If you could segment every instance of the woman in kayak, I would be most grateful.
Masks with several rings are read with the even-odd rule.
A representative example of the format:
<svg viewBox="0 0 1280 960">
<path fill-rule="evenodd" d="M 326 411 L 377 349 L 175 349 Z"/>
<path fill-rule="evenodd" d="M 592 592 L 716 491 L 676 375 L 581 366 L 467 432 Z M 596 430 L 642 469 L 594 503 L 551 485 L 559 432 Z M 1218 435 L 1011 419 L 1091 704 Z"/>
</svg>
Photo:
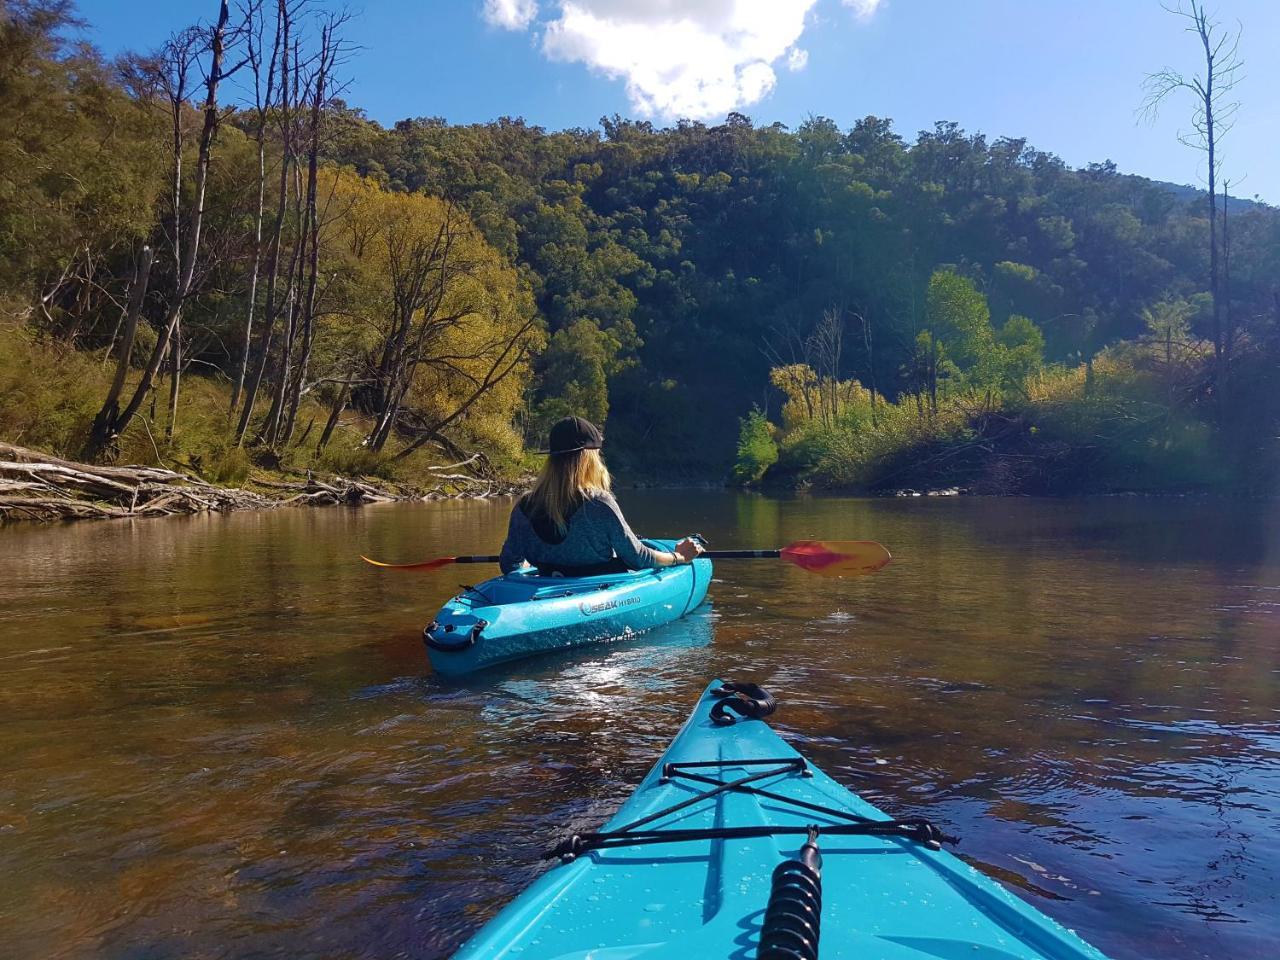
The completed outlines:
<svg viewBox="0 0 1280 960">
<path fill-rule="evenodd" d="M 641 543 L 625 520 L 610 490 L 610 475 L 599 453 L 603 438 L 598 428 L 581 417 L 569 417 L 558 422 L 551 430 L 549 457 L 534 488 L 518 502 L 511 515 L 508 534 L 500 555 L 500 569 L 507 574 L 526 562 L 538 567 L 541 573 L 582 576 L 667 566 L 690 562 L 703 551 L 701 545 L 688 537 L 677 544 L 674 552 L 655 550 Z"/>
</svg>

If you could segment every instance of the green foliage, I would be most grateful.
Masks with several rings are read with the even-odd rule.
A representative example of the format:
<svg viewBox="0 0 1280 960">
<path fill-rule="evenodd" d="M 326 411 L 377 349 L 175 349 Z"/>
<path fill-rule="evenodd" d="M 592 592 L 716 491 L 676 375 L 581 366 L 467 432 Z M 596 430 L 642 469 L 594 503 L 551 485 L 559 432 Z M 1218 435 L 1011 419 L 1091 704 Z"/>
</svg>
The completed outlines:
<svg viewBox="0 0 1280 960">
<path fill-rule="evenodd" d="M 918 473 L 908 473 L 910 469 L 934 459 L 945 462 L 949 455 L 972 438 L 967 418 L 959 404 L 943 401 L 937 416 L 922 416 L 911 400 L 895 404 L 883 404 L 878 412 L 877 426 L 871 427 L 869 416 L 847 419 L 823 435 L 820 455 L 812 472 L 811 482 L 822 487 L 853 487 L 880 490 L 896 486 L 918 486 Z M 937 486 L 950 486 L 948 470 L 935 471 Z"/>
<path fill-rule="evenodd" d="M 1183 299 L 1164 299 L 1142 310 L 1142 318 L 1148 333 L 1159 343 L 1165 346 L 1167 362 L 1171 362 L 1174 344 L 1182 345 L 1190 333 L 1191 319 L 1196 314 L 1196 307 L 1190 302 Z"/>
<path fill-rule="evenodd" d="M 763 477 L 764 482 L 802 483 L 824 488 L 882 491 L 904 488 L 927 489 L 958 486 L 985 493 L 1065 493 L 1128 490 L 1204 490 L 1230 485 L 1232 477 L 1222 463 L 1220 446 L 1208 424 L 1166 408 L 1164 386 L 1151 364 L 1150 348 L 1131 346 L 1107 352 L 1095 359 L 1092 380 L 1084 368 L 1046 367 L 1033 363 L 1019 387 L 996 396 L 994 408 L 963 391 L 940 397 L 936 409 L 925 396 L 908 396 L 895 403 L 878 401 L 873 417 L 869 394 L 852 398 L 834 423 L 804 417 L 798 405 L 781 437 L 778 463 Z M 1002 330 L 1001 349 L 1036 356 L 1035 327 L 1018 322 Z"/>
<path fill-rule="evenodd" d="M 524 440 L 540 442 L 550 421 L 572 411 L 609 423 L 610 453 L 632 470 L 724 475 L 737 456 L 733 426 L 770 383 L 783 397 L 776 460 L 765 478 L 884 484 L 913 473 L 908 461 L 947 464 L 953 476 L 981 474 L 970 450 L 1014 442 L 990 439 L 1003 416 L 1040 463 L 1050 434 L 1063 449 L 1087 450 L 1090 405 L 1105 398 L 1144 424 L 1163 411 L 1168 431 L 1103 434 L 1140 460 L 1170 464 L 1162 449 L 1199 464 L 1220 443 L 1240 477 L 1279 461 L 1273 375 L 1280 356 L 1275 278 L 1280 275 L 1280 213 L 1260 205 L 1232 203 L 1231 266 L 1232 383 L 1215 384 L 1200 360 L 1214 320 L 1205 292 L 1204 205 L 1103 163 L 1076 170 L 1018 138 L 987 139 L 943 121 L 907 142 L 884 118 L 866 117 L 847 129 L 815 116 L 792 131 L 732 115 L 720 124 L 683 123 L 668 129 L 611 116 L 596 130 L 547 131 L 511 117 L 462 127 L 423 117 L 385 128 L 338 100 L 323 115 L 319 320 L 299 425 L 325 421 L 337 381 L 356 380 L 324 467 L 411 473 L 430 446 L 395 465 L 360 448 L 360 432 L 387 398 L 387 367 L 408 371 L 407 423 L 446 424 L 449 442 L 519 464 Z M 0 293 L 27 316 L 29 377 L 21 359 L 0 358 L 7 384 L 0 429 L 67 451 L 105 389 L 97 352 L 111 347 L 140 245 L 149 241 L 157 256 L 134 357 L 146 356 L 174 285 L 165 108 L 71 37 L 66 3 L 21 0 L 0 23 L 0 281 Z M 199 459 L 206 471 L 238 476 L 245 462 L 225 445 L 225 416 L 197 384 L 235 378 L 248 303 L 257 164 L 252 111 L 233 111 L 219 130 L 209 184 L 199 287 L 182 307 L 187 390 L 172 444 L 163 441 L 164 413 L 121 437 L 121 457 Z M 421 239 L 447 218 L 455 225 L 459 267 L 432 316 L 456 318 L 436 328 L 421 309 L 407 326 L 424 337 L 414 359 L 384 363 L 396 293 L 386 234 L 399 224 Z M 1067 370 L 1081 393 L 1065 407 L 1042 408 L 1035 392 Z M 516 362 L 501 382 L 468 406 L 470 394 L 509 344 Z M 818 358 L 806 352 L 831 312 L 843 327 Z M 275 451 L 291 466 L 307 465 L 310 442 Z M 267 136 L 267 168 L 279 170 L 278 125 Z M 300 240 L 300 225 L 290 216 L 282 238 L 288 251 Z M 386 449 L 404 448 L 407 433 L 392 431 Z M 266 280 L 259 278 L 256 322 L 261 323 Z M 1111 458 L 1103 473 L 1134 473 Z"/>
<path fill-rule="evenodd" d="M 589 319 L 580 319 L 556 332 L 551 338 L 542 360 L 543 380 L 554 385 L 554 392 L 541 402 L 538 408 L 540 432 L 549 429 L 551 424 L 565 416 L 580 415 L 598 424 L 605 424 L 609 408 L 606 372 L 616 351 L 616 345 Z"/>
<path fill-rule="evenodd" d="M 230 486 L 242 486 L 249 477 L 252 461 L 244 448 L 234 445 L 228 438 L 225 442 L 215 445 L 209 452 L 205 459 L 207 465 L 202 476 L 214 483 Z"/>
<path fill-rule="evenodd" d="M 738 483 L 749 484 L 757 483 L 778 459 L 778 449 L 773 438 L 771 425 L 762 411 L 756 406 L 745 418 L 741 419 L 736 459 L 732 475 Z"/>
<path fill-rule="evenodd" d="M 1033 431 L 1034 447 L 1051 458 L 1052 470 L 1038 480 L 1045 492 L 1068 493 L 1082 489 L 1100 492 L 1127 491 L 1202 490 L 1225 486 L 1232 481 L 1223 469 L 1221 450 L 1209 425 L 1167 409 L 1159 382 L 1145 368 L 1145 355 L 1128 349 L 1106 353 L 1095 361 L 1091 387 L 1083 369 L 1049 371 L 1037 378 L 1020 412 Z"/>
<path fill-rule="evenodd" d="M 76 258 L 102 254 L 146 237 L 152 226 L 152 207 L 164 184 L 163 154 L 152 134 L 157 130 L 153 118 L 114 83 L 110 69 L 91 48 L 68 41 L 73 25 L 69 5 L 50 0 L 8 3 L 0 17 L 0 134 L 0 277 L 9 289 L 46 291 L 49 285 L 72 270 Z"/>
<path fill-rule="evenodd" d="M 20 445 L 51 451 L 60 456 L 75 456 L 108 385 L 108 376 L 93 356 L 48 339 L 38 338 L 27 326 L 11 323 L 0 323 L 0 439 Z"/>
<path fill-rule="evenodd" d="M 827 118 L 814 118 L 792 133 L 732 119 L 721 125 L 684 124 L 668 131 L 612 117 L 603 130 L 547 133 L 512 119 L 461 128 L 425 119 L 384 130 L 360 119 L 358 142 L 336 146 L 334 155 L 362 169 L 392 171 L 396 186 L 438 189 L 462 198 L 482 228 L 531 269 L 537 302 L 553 334 L 585 318 L 609 334 L 617 349 L 603 366 L 613 436 L 652 436 L 652 384 L 667 381 L 710 425 L 691 451 L 713 469 L 734 456 L 726 425 L 742 414 L 769 373 L 760 342 L 783 352 L 790 330 L 803 339 L 830 303 L 854 304 L 873 323 L 875 348 L 850 343 L 840 378 L 855 375 L 887 395 L 1010 390 L 1043 359 L 1076 362 L 1121 338 L 1143 335 L 1139 312 L 1172 286 L 1193 292 L 1203 272 L 1200 214 L 1157 185 L 1101 165 L 1078 171 L 1018 140 L 988 141 L 944 122 L 907 145 L 884 119 L 868 117 L 843 133 Z M 588 381 L 560 343 L 536 362 L 538 423 L 583 401 L 601 408 L 594 369 Z M 1233 270 L 1272 258 L 1277 217 L 1259 209 L 1248 237 L 1233 231 Z M 1268 311 L 1269 286 L 1236 282 L 1237 297 Z M 933 271 L 944 263 L 961 264 L 935 287 L 936 325 L 926 314 Z M 1005 329 L 1014 314 L 1041 326 L 1044 349 L 1021 321 Z M 990 300 L 984 325 L 982 291 Z M 921 346 L 921 327 L 933 332 Z"/>
<path fill-rule="evenodd" d="M 369 449 L 356 437 L 350 437 L 326 447 L 316 460 L 316 470 L 346 477 L 379 477 L 385 479 L 395 479 L 397 475 L 396 464 L 389 452 L 376 452 Z"/>
<path fill-rule="evenodd" d="M 1042 368 L 1044 362 L 1045 340 L 1043 333 L 1030 319 L 1016 314 L 1009 317 L 997 335 L 1001 384 L 1006 389 L 1019 390 L 1024 382 Z"/>
<path fill-rule="evenodd" d="M 945 353 L 968 383 L 985 388 L 998 384 L 1000 377 L 1001 365 L 986 299 L 977 289 L 972 281 L 949 270 L 938 270 L 931 277 L 926 294 L 926 316 L 930 330 L 945 349 Z"/>
<path fill-rule="evenodd" d="M 391 380 L 408 385 L 404 400 L 418 420 L 431 424 L 447 423 L 455 437 L 468 443 L 481 441 L 493 452 L 511 457 L 520 443 L 511 426 L 532 373 L 525 356 L 540 350 L 545 339 L 526 283 L 473 225 L 441 199 L 420 194 L 392 193 L 351 171 L 328 168 L 320 172 L 327 228 L 322 237 L 324 262 L 331 277 L 323 305 L 326 314 L 311 364 L 312 370 L 328 370 L 337 380 L 354 372 L 372 377 L 377 386 L 360 399 L 372 409 L 391 391 Z M 405 292 L 417 285 L 433 292 L 426 305 L 404 313 Z M 448 258 L 437 257 L 435 267 L 421 272 L 415 265 L 428 260 L 448 229 Z"/>
</svg>

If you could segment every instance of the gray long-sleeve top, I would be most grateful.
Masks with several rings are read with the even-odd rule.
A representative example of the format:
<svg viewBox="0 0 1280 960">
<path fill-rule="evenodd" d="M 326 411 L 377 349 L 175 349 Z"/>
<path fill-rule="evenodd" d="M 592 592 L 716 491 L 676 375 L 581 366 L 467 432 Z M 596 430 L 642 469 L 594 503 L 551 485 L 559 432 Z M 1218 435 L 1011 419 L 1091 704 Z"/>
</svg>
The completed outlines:
<svg viewBox="0 0 1280 960">
<path fill-rule="evenodd" d="M 625 520 L 615 499 L 609 493 L 588 496 L 567 521 L 567 530 L 561 540 L 553 542 L 540 536 L 532 520 L 525 512 L 523 499 L 512 509 L 507 537 L 501 552 L 499 564 L 503 573 L 509 573 L 525 561 L 535 565 L 545 564 L 561 567 L 587 567 L 607 562 L 616 556 L 630 569 L 644 569 L 660 566 L 658 553 L 640 542 Z M 544 524 L 538 524 L 555 539 L 558 535 Z"/>
</svg>

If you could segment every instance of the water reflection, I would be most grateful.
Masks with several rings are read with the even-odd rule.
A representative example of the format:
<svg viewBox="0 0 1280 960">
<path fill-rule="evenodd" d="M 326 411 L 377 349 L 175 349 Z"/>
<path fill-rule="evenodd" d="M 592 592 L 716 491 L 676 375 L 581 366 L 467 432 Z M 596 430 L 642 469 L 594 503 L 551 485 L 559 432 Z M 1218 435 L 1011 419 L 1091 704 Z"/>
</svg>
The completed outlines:
<svg viewBox="0 0 1280 960">
<path fill-rule="evenodd" d="M 929 815 L 964 836 L 961 852 L 1116 957 L 1272 957 L 1280 929 L 1273 893 L 1280 878 L 1280 629 L 1280 521 L 1254 506 L 1173 501 L 785 500 L 716 493 L 623 495 L 635 524 L 653 535 L 702 531 L 719 547 L 770 545 L 809 536 L 882 539 L 897 562 L 871 579 L 837 584 L 768 563 L 721 564 L 707 606 L 683 622 L 622 644 L 539 658 L 448 684 L 429 675 L 419 641 L 421 624 L 456 586 L 460 573 L 379 574 L 354 560 L 361 551 L 402 559 L 493 550 L 505 527 L 507 503 L 437 504 L 0 530 L 0 745 L 0 955 L 16 957 L 236 957 L 280 953 L 303 957 L 443 957 L 542 868 L 535 856 L 550 839 L 607 818 L 665 745 L 709 676 L 738 674 L 770 684 L 784 699 L 777 725 L 822 767 L 895 813 Z"/>
</svg>

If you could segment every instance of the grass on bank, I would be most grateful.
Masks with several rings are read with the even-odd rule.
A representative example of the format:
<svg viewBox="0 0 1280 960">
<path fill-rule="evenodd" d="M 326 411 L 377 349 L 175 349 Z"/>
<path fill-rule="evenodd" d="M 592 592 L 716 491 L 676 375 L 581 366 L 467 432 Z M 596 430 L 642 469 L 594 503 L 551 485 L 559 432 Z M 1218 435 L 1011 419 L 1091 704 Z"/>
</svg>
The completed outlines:
<svg viewBox="0 0 1280 960">
<path fill-rule="evenodd" d="M 154 393 L 154 415 L 149 401 L 119 439 L 116 463 L 155 465 L 192 473 L 209 482 L 226 486 L 241 486 L 256 476 L 268 478 L 295 477 L 310 470 L 318 475 L 360 478 L 423 490 L 439 483 L 427 468 L 449 462 L 426 447 L 399 461 L 394 456 L 403 447 L 393 442 L 379 454 L 362 445 L 373 423 L 353 410 L 345 411 L 324 450 L 315 450 L 330 409 L 308 398 L 300 404 L 294 441 L 278 455 L 234 444 L 234 419 L 229 416 L 230 383 L 191 372 L 182 379 L 176 428 L 167 440 L 168 379 L 160 379 Z M 40 337 L 25 324 L 4 321 L 0 325 L 0 440 L 50 453 L 68 459 L 78 459 L 92 423 L 109 387 L 115 364 L 100 352 L 83 352 L 56 340 Z M 474 440 L 502 476 L 515 476 L 529 471 L 518 435 L 490 428 Z M 138 376 L 134 370 L 125 391 L 126 398 Z M 258 405 L 264 415 L 267 404 L 260 400 Z"/>
<path fill-rule="evenodd" d="M 779 426 L 757 409 L 742 420 L 734 479 L 745 484 L 875 492 L 960 488 L 987 494 L 1057 494 L 1127 492 L 1187 492 L 1247 488 L 1250 481 L 1206 420 L 1202 363 L 1165 364 L 1154 347 L 1125 343 L 1099 355 L 1089 367 L 1048 367 L 1027 377 L 1017 389 L 999 392 L 956 389 L 940 392 L 935 411 L 928 396 L 903 395 L 896 403 L 875 396 L 855 381 L 844 381 L 829 393 L 842 399 L 819 414 L 797 394 L 786 399 Z"/>
</svg>

